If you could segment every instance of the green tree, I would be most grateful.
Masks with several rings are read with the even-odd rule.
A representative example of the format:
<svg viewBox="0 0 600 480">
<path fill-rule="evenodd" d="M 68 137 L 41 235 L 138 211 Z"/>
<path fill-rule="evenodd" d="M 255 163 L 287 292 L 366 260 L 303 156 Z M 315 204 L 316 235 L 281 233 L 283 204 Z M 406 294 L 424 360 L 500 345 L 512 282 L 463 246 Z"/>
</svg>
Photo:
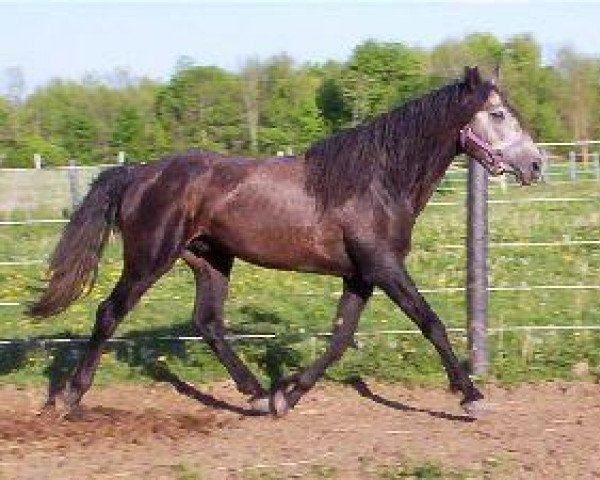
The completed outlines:
<svg viewBox="0 0 600 480">
<path fill-rule="evenodd" d="M 344 97 L 341 85 L 336 79 L 328 78 L 323 81 L 317 92 L 316 102 L 319 109 L 328 126 L 330 131 L 335 131 L 339 129 L 341 125 L 347 122 L 352 117 Z"/>
<path fill-rule="evenodd" d="M 66 152 L 70 160 L 74 160 L 78 163 L 84 164 L 88 164 L 92 162 L 94 158 L 94 145 L 96 130 L 94 126 L 87 116 L 79 112 L 71 112 L 64 115 L 63 120 L 61 136 L 62 146 Z"/>
<path fill-rule="evenodd" d="M 261 87 L 263 67 L 257 58 L 251 58 L 246 61 L 241 73 L 241 89 L 244 111 L 244 115 L 249 141 L 249 149 L 251 153 L 258 153 L 258 140 L 259 126 L 261 107 Z"/>
<path fill-rule="evenodd" d="M 342 80 L 344 65 L 338 62 L 328 61 L 320 68 L 322 79 L 316 93 L 316 103 L 321 115 L 324 120 L 328 133 L 333 133 L 350 124 L 352 117 L 352 107 L 348 100 L 344 95 Z"/>
<path fill-rule="evenodd" d="M 156 102 L 156 113 L 164 129 L 172 138 L 174 147 L 181 150 L 193 147 L 212 149 L 222 151 L 239 150 L 247 138 L 242 131 L 242 113 L 239 81 L 237 77 L 217 67 L 192 67 L 178 71 L 168 84 L 159 92 Z"/>
<path fill-rule="evenodd" d="M 388 110 L 392 107 L 418 95 L 427 90 L 428 84 L 425 74 L 425 55 L 422 51 L 408 47 L 400 43 L 382 43 L 370 40 L 356 47 L 342 74 L 342 85 L 344 96 L 351 106 L 353 122 L 356 123 L 377 114 Z"/>
<path fill-rule="evenodd" d="M 271 58 L 263 65 L 263 79 L 261 91 L 262 104 L 259 125 L 259 146 L 262 153 L 273 154 L 279 151 L 290 152 L 299 152 L 305 149 L 318 138 L 322 137 L 325 131 L 325 126 L 316 103 L 316 92 L 321 80 L 316 70 L 307 65 L 297 68 L 292 59 L 287 55 L 283 54 Z"/>
<path fill-rule="evenodd" d="M 170 81 L 162 84 L 136 77 L 123 68 L 105 74 L 88 73 L 79 81 L 54 80 L 25 97 L 23 72 L 17 67 L 0 72 L 0 89 L 5 96 L 0 98 L 0 157 L 5 163 L 30 165 L 32 153 L 41 153 L 46 159 L 46 164 L 65 163 L 69 158 L 86 163 L 114 162 L 117 150 L 125 150 L 133 160 L 153 160 L 173 151 L 198 147 L 220 151 L 270 155 L 280 151 L 300 152 L 316 139 L 388 110 L 394 106 L 462 75 L 464 66 L 478 64 L 488 75 L 495 64 L 502 64 L 501 86 L 521 113 L 525 123 L 536 139 L 547 141 L 600 137 L 600 59 L 596 56 L 585 56 L 570 49 L 562 49 L 551 64 L 543 65 L 540 46 L 531 35 L 517 35 L 503 43 L 490 33 L 475 33 L 459 39 L 445 41 L 428 52 L 398 43 L 367 41 L 358 45 L 345 63 L 330 61 L 322 65 L 297 65 L 290 56 L 283 54 L 265 60 L 249 59 L 238 74 L 215 67 L 195 65 L 193 59 L 181 57 Z"/>
<path fill-rule="evenodd" d="M 115 121 L 111 138 L 111 146 L 117 150 L 121 150 L 126 152 L 129 158 L 140 160 L 145 155 L 144 138 L 144 127 L 141 116 L 135 108 L 130 106 L 125 106 L 120 111 Z"/>
<path fill-rule="evenodd" d="M 448 40 L 435 47 L 430 53 L 428 71 L 432 81 L 438 84 L 446 83 L 451 79 L 462 78 L 464 66 L 478 66 L 489 75 L 494 67 L 501 64 L 505 47 L 494 35 L 486 33 L 473 33 L 460 40 Z"/>
<path fill-rule="evenodd" d="M 65 159 L 68 156 L 66 151 L 60 146 L 52 143 L 39 136 L 28 134 L 20 137 L 16 143 L 10 145 L 4 153 L 4 158 L 2 164 L 3 167 L 22 167 L 29 168 L 33 166 L 33 159 L 35 153 L 41 155 L 44 166 L 51 166 L 64 165 Z"/>
<path fill-rule="evenodd" d="M 558 52 L 556 64 L 556 70 L 560 78 L 560 84 L 558 88 L 558 100 L 563 117 L 568 127 L 572 138 L 578 140 L 588 140 L 600 134 L 600 127 L 598 123 L 600 107 L 600 60 L 581 55 L 569 48 L 565 48 Z"/>
<path fill-rule="evenodd" d="M 151 125 L 155 122 L 154 103 L 158 88 L 155 83 L 144 79 L 135 79 L 121 69 L 108 77 L 112 85 L 105 83 L 99 75 L 87 75 L 79 82 L 56 80 L 39 89 L 28 97 L 19 109 L 19 122 L 22 126 L 23 134 L 39 136 L 52 144 L 68 146 L 69 150 L 78 147 L 69 129 L 69 124 L 77 119 L 83 119 L 84 129 L 91 127 L 94 133 L 88 138 L 90 145 L 83 154 L 87 163 L 96 162 L 112 162 L 117 149 L 113 145 L 113 137 L 115 125 L 124 109 L 133 109 L 139 114 L 143 133 L 152 129 Z M 83 156 L 78 152 L 70 151 L 69 155 L 76 159 Z M 149 149 L 150 145 L 140 143 L 139 148 Z"/>
<path fill-rule="evenodd" d="M 9 138 L 10 118 L 11 110 L 10 106 L 8 102 L 4 97 L 0 97 L 0 142 L 6 142 Z"/>
<path fill-rule="evenodd" d="M 557 78 L 553 70 L 542 66 L 540 47 L 530 35 L 518 35 L 508 40 L 505 45 L 504 60 L 502 64 L 502 73 L 501 86 L 510 92 L 510 99 L 516 106 L 523 117 L 529 130 L 536 139 L 548 141 L 565 138 L 566 133 L 560 117 L 556 102 L 556 96 Z"/>
</svg>

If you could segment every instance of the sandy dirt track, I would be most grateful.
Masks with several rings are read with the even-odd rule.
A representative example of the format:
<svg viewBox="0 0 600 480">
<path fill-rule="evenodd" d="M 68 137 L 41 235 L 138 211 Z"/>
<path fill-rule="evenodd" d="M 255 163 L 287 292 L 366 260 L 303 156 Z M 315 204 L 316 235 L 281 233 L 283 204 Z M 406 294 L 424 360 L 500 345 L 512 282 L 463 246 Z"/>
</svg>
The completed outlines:
<svg viewBox="0 0 600 480">
<path fill-rule="evenodd" d="M 405 478 L 386 476 L 384 472 L 399 471 L 397 465 L 420 465 L 430 461 L 448 472 L 460 472 L 464 478 L 541 479 L 600 479 L 600 387 L 593 383 L 526 384 L 509 388 L 489 387 L 484 391 L 496 410 L 483 420 L 471 421 L 463 415 L 456 397 L 441 389 L 424 389 L 371 383 L 352 386 L 320 384 L 284 419 L 248 416 L 246 400 L 228 383 L 205 386 L 199 390 L 181 383 L 179 391 L 168 385 L 94 387 L 85 399 L 81 417 L 68 421 L 53 415 L 42 417 L 34 415 L 45 393 L 40 389 L 0 388 L 0 480 L 12 479 L 226 479 L 327 478 L 350 479 Z"/>
</svg>

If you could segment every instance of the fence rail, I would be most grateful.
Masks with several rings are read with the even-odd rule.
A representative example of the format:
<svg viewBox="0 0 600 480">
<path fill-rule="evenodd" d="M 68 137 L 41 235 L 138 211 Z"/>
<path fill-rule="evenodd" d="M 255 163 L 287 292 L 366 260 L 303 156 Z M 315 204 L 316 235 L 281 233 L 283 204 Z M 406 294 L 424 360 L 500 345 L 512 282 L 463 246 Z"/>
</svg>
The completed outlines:
<svg viewBox="0 0 600 480">
<path fill-rule="evenodd" d="M 600 195 L 598 196 L 568 197 L 558 198 L 546 197 L 518 199 L 519 200 L 491 199 L 487 200 L 488 205 L 512 205 L 536 203 L 575 203 L 580 202 L 584 203 L 595 202 L 600 202 Z M 465 205 L 465 202 L 453 202 L 431 201 L 426 205 L 439 206 L 454 206 Z"/>
<path fill-rule="evenodd" d="M 556 248 L 569 247 L 592 246 L 600 246 L 600 240 L 559 240 L 561 241 L 543 242 L 491 242 L 487 245 L 492 248 Z M 0 267 L 13 267 L 37 265 L 43 264 L 48 260 L 40 259 L 25 259 L 21 260 L 0 261 Z M 462 250 L 465 248 L 464 244 L 443 244 L 441 245 L 435 245 L 435 249 L 453 249 Z"/>
<path fill-rule="evenodd" d="M 600 285 L 579 285 L 525 285 L 503 286 L 491 286 L 487 288 L 488 292 L 516 292 L 554 290 L 600 290 Z M 306 292 L 288 293 L 287 297 L 318 298 L 338 298 L 342 294 L 341 290 L 331 292 Z M 427 288 L 420 288 L 419 291 L 425 294 L 449 294 L 465 292 L 466 286 L 453 286 L 451 287 Z M 152 297 L 151 295 L 145 298 L 145 302 L 157 302 L 178 301 L 182 299 L 180 296 L 168 297 Z M 25 303 L 18 301 L 10 301 L 8 302 L 0 302 L 0 307 L 16 307 L 25 306 Z M 372 296 L 384 296 L 384 292 L 375 291 Z M 235 299 L 228 300 L 235 303 Z"/>
<path fill-rule="evenodd" d="M 66 219 L 30 219 L 26 220 L 6 221 L 0 221 L 0 226 L 21 226 L 25 225 L 48 224 L 65 224 L 69 221 Z"/>
<path fill-rule="evenodd" d="M 519 325 L 515 326 L 489 327 L 488 334 L 548 332 L 571 332 L 600 331 L 600 325 Z M 0 340 L 0 347 L 13 346 L 37 346 L 43 348 L 53 344 L 64 345 L 86 343 L 89 337 L 62 338 L 46 337 L 44 338 L 22 339 L 6 339 Z M 132 344 L 152 341 L 159 342 L 205 342 L 204 336 L 139 336 L 131 337 L 121 336 L 108 339 L 107 344 Z M 353 336 L 360 338 L 401 335 L 423 335 L 419 329 L 402 329 L 400 330 L 385 330 L 357 332 Z M 259 340 L 273 339 L 286 336 L 290 334 L 268 333 L 270 334 L 248 334 L 226 335 L 225 337 L 228 341 Z M 297 336 L 307 339 L 328 338 L 332 336 L 333 332 L 297 332 Z M 468 329 L 460 327 L 450 327 L 446 329 L 449 333 L 466 335 Z"/>
<path fill-rule="evenodd" d="M 0 168 L 0 211 L 7 212 L 18 210 L 33 211 L 41 205 L 54 210 L 71 209 L 78 204 L 94 176 L 104 169 L 117 165 L 117 163 L 88 166 L 72 165 L 43 168 Z M 575 149 L 580 148 L 584 145 L 589 146 L 579 154 L 572 150 L 563 156 L 552 156 L 552 161 L 546 161 L 543 170 L 544 177 L 549 183 L 562 182 L 561 176 L 568 181 L 600 181 L 600 154 L 597 150 L 600 141 L 572 142 L 544 143 L 538 145 L 550 148 L 561 148 L 569 145 Z M 443 182 L 450 184 L 457 182 L 466 183 L 466 170 L 460 162 L 450 168 Z M 500 183 L 504 190 L 511 184 L 504 179 Z"/>
<path fill-rule="evenodd" d="M 600 206 L 600 195 L 596 196 L 566 197 L 536 197 L 513 200 L 501 199 L 489 199 L 487 203 L 491 205 L 514 205 L 536 203 L 591 203 L 598 202 Z M 44 219 L 7 220 L 0 222 L 0 226 L 25 226 L 41 224 L 66 224 L 69 219 L 48 218 Z M 434 206 L 464 206 L 466 202 L 460 202 L 430 201 L 427 205 Z"/>
<path fill-rule="evenodd" d="M 109 165 L 88 167 L 68 166 L 50 169 L 0 169 L 0 174 L 7 172 L 3 179 L 0 175 L 0 192 L 4 191 L 5 195 L 0 195 L 0 210 L 5 197 L 8 201 L 7 209 L 26 211 L 25 219 L 0 221 L 0 227 L 48 225 L 63 225 L 69 220 L 62 218 L 49 218 L 63 214 L 60 209 L 70 210 L 78 203 L 93 175 Z M 590 152 L 584 157 L 570 151 L 564 163 L 545 164 L 544 176 L 549 185 L 583 182 L 600 182 L 600 158 L 597 152 Z M 486 200 L 488 205 L 559 204 L 590 203 L 600 203 L 600 195 L 591 196 L 537 197 L 520 199 L 494 198 Z M 554 241 L 507 242 L 489 242 L 489 248 L 578 248 L 588 246 L 600 246 L 600 240 L 563 240 Z M 517 326 L 487 328 L 487 333 L 553 331 L 562 332 L 600 331 L 600 325 L 521 325 Z M 600 285 L 511 285 L 487 287 L 489 292 L 512 292 L 570 290 L 600 291 Z M 87 338 L 43 338 L 27 340 L 0 340 L 0 346 L 31 345 L 74 344 L 87 341 Z M 452 167 L 439 190 L 451 190 L 456 193 L 467 193 L 461 185 L 467 182 L 467 168 Z M 120 337 L 111 339 L 110 343 L 145 341 L 149 340 L 164 341 L 204 341 L 201 336 L 162 336 L 158 337 Z M 420 334 L 420 330 L 388 330 L 356 333 L 357 338 L 382 335 L 409 335 Z M 461 293 L 466 291 L 465 285 L 422 289 L 423 293 L 432 295 Z M 0 267 L 14 267 L 44 264 L 44 259 L 0 260 Z M 247 340 L 276 338 L 278 334 L 229 335 L 230 340 Z M 466 206 L 466 200 L 446 201 L 442 199 L 428 203 L 435 207 Z M 311 298 L 340 296 L 340 291 L 319 293 L 307 292 L 290 295 Z M 517 184 L 503 177 L 491 184 L 504 189 Z M 22 301 L 0 301 L 0 307 L 23 307 Z M 149 296 L 148 301 L 154 302 L 182 300 L 180 297 L 162 298 Z M 49 199 L 54 202 L 49 209 L 38 209 L 40 199 Z M 44 211 L 47 218 L 27 218 L 33 210 Z M 465 249 L 463 244 L 445 244 L 435 248 L 454 249 Z M 332 334 L 319 332 L 305 335 L 308 338 L 327 338 Z M 549 147 L 578 146 L 582 144 L 557 143 L 553 144 L 540 144 Z M 448 328 L 450 332 L 467 335 L 467 328 Z M 11 184 L 11 178 L 18 178 L 17 184 Z M 587 162 L 579 162 L 579 158 L 590 160 Z M 600 144 L 600 141 L 586 144 Z M 12 190 L 4 190 L 5 185 Z M 374 295 L 383 295 L 378 291 Z"/>
</svg>

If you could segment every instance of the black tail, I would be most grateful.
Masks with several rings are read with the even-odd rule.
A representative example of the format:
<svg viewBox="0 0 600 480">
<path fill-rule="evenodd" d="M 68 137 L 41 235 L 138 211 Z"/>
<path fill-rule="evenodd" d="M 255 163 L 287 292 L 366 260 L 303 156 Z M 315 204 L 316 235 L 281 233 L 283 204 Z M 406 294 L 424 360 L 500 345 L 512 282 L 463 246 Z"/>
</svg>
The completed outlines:
<svg viewBox="0 0 600 480">
<path fill-rule="evenodd" d="M 114 226 L 123 195 L 130 181 L 131 166 L 118 166 L 102 172 L 93 183 L 90 190 L 79 207 L 75 210 L 63 232 L 61 238 L 50 259 L 48 281 L 40 298 L 28 308 L 27 314 L 37 317 L 48 317 L 59 313 L 93 287 L 97 274 L 98 264 L 107 239 L 112 227 Z"/>
</svg>

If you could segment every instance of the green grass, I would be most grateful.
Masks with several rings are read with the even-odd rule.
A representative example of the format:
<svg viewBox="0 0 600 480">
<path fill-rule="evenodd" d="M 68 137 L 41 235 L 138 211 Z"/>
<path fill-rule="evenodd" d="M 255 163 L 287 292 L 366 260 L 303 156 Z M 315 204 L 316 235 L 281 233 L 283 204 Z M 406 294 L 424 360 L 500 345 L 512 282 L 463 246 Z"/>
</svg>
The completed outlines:
<svg viewBox="0 0 600 480">
<path fill-rule="evenodd" d="M 425 460 L 411 460 L 403 461 L 393 465 L 384 465 L 376 467 L 376 475 L 379 480 L 431 480 L 435 479 L 446 480 L 466 480 L 504 478 L 509 478 L 512 467 L 511 462 L 502 456 L 498 458 L 494 457 L 490 457 L 483 461 L 479 466 L 472 468 L 450 468 L 437 461 Z"/>
<path fill-rule="evenodd" d="M 338 470 L 335 466 L 327 465 L 316 464 L 310 466 L 310 471 L 312 475 L 315 479 L 319 479 L 323 480 L 340 478 L 338 475 Z"/>
<path fill-rule="evenodd" d="M 488 475 L 493 472 L 489 467 L 476 471 L 446 467 L 437 462 L 429 461 L 409 461 L 391 465 L 379 465 L 371 459 L 363 459 L 363 463 L 354 474 L 360 473 L 361 478 L 376 480 L 465 480 L 477 478 L 495 478 Z M 311 480 L 340 479 L 345 478 L 345 472 L 331 465 L 314 464 L 305 470 L 291 471 L 278 467 L 250 468 L 243 470 L 238 477 L 244 480 L 279 480 L 297 478 L 303 478 Z"/>
<path fill-rule="evenodd" d="M 447 480 L 451 479 L 456 480 L 463 480 L 468 478 L 468 473 L 445 469 L 437 463 L 427 462 L 423 462 L 422 464 L 410 466 L 388 466 L 380 468 L 378 477 L 382 480 L 425 480 L 442 479 Z"/>
<path fill-rule="evenodd" d="M 315 275 L 270 271 L 237 261 L 232 277 L 230 296 L 225 313 L 232 333 L 278 333 L 276 340 L 236 342 L 236 347 L 264 378 L 276 378 L 310 360 L 325 344 L 320 339 L 316 345 L 309 340 L 312 333 L 329 331 L 341 285 L 338 279 Z M 152 289 L 119 328 L 118 335 L 132 338 L 131 345 L 114 345 L 104 357 L 98 381 L 139 379 L 160 356 L 169 368 L 191 380 L 210 380 L 225 375 L 201 344 L 145 340 L 141 339 L 193 334 L 190 322 L 194 292 L 193 278 L 185 265 L 179 264 Z M 507 194 L 492 186 L 490 199 L 589 197 L 593 201 L 572 203 L 530 203 L 490 206 L 490 235 L 493 242 L 584 240 L 600 240 L 600 183 L 584 182 L 577 184 L 548 184 L 525 188 L 510 186 Z M 600 339 L 597 333 L 521 334 L 491 335 L 492 375 L 506 382 L 542 378 L 569 377 L 571 365 L 582 360 L 595 367 L 599 363 Z M 422 288 L 463 287 L 465 280 L 465 249 L 451 246 L 464 244 L 466 222 L 463 192 L 436 194 L 434 201 L 459 202 L 457 206 L 428 205 L 416 227 L 408 266 Z M 554 285 L 600 285 L 600 246 L 514 248 L 490 247 L 490 285 L 495 286 Z M 518 325 L 599 325 L 600 304 L 597 290 L 538 290 L 490 293 L 490 327 Z M 359 337 L 363 348 L 349 353 L 329 375 L 335 380 L 359 373 L 396 381 L 440 382 L 443 378 L 438 360 L 421 336 Z M 91 294 L 57 317 L 39 322 L 22 315 L 22 307 L 0 307 L 0 338 L 17 339 L 89 335 L 97 304 L 107 295 L 120 272 L 120 242 L 111 242 L 103 259 L 97 286 Z M 0 360 L 0 382 L 45 381 L 48 367 L 67 369 L 77 358 L 77 348 L 54 347 L 48 351 L 4 348 Z M 47 258 L 60 234 L 61 225 L 0 227 L 0 261 Z M 34 297 L 29 288 L 37 284 L 44 265 L 25 266 L 0 266 L 0 302 L 23 302 Z M 383 295 L 374 296 L 362 318 L 360 332 L 414 328 L 412 324 Z M 465 327 L 465 294 L 459 293 L 426 293 L 427 298 L 449 327 Z M 465 339 L 457 333 L 451 337 L 457 349 L 465 354 Z"/>
<path fill-rule="evenodd" d="M 186 464 L 176 464 L 173 468 L 176 480 L 202 480 L 203 477 L 198 470 L 194 467 L 190 466 Z"/>
</svg>

